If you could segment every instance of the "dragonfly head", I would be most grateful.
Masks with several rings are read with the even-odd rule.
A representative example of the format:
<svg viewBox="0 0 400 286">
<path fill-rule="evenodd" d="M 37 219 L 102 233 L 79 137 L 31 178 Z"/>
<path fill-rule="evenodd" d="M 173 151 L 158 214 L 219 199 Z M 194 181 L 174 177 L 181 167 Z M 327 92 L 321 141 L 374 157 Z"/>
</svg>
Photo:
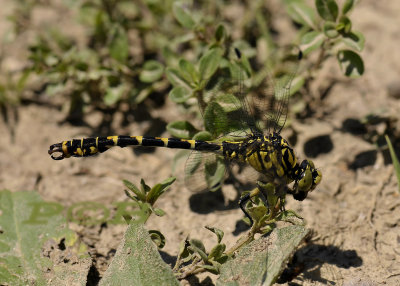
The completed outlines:
<svg viewBox="0 0 400 286">
<path fill-rule="evenodd" d="M 303 160 L 299 167 L 299 171 L 293 187 L 293 195 L 295 199 L 300 201 L 304 200 L 307 196 L 309 192 L 313 191 L 320 182 L 322 178 L 322 173 L 314 167 L 314 163 L 310 160 Z"/>
</svg>

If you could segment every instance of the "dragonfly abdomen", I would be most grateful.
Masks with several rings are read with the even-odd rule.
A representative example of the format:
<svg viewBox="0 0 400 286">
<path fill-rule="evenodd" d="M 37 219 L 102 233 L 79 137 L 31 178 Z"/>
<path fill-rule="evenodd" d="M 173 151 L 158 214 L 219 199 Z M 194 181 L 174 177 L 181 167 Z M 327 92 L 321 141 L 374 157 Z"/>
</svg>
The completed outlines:
<svg viewBox="0 0 400 286">
<path fill-rule="evenodd" d="M 202 141 L 171 138 L 140 136 L 108 136 L 106 137 L 99 137 L 91 138 L 75 139 L 51 145 L 48 152 L 54 160 L 59 160 L 70 157 L 86 157 L 94 155 L 98 153 L 102 153 L 115 146 L 123 147 L 132 146 L 162 147 L 182 149 L 190 149 L 199 151 L 220 152 L 222 148 L 221 144 L 217 143 Z M 53 153 L 62 153 L 58 156 L 53 156 Z"/>
</svg>

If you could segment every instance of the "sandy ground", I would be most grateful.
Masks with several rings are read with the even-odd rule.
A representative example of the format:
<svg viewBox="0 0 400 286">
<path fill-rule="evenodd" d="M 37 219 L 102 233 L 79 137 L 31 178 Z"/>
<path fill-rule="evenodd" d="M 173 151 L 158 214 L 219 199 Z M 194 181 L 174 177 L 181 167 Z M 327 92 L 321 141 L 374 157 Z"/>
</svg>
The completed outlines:
<svg viewBox="0 0 400 286">
<path fill-rule="evenodd" d="M 333 75 L 339 79 L 326 96 L 321 107 L 321 116 L 293 122 L 294 128 L 299 132 L 298 141 L 294 147 L 299 158 L 311 158 L 323 173 L 324 178 L 320 186 L 302 203 L 289 199 L 288 207 L 303 215 L 313 235 L 297 252 L 295 266 L 302 270 L 291 282 L 282 280 L 295 285 L 400 285 L 400 197 L 393 168 L 375 146 L 364 139 L 362 135 L 346 131 L 343 125 L 351 119 L 360 119 L 371 113 L 393 118 L 395 126 L 399 131 L 400 100 L 389 96 L 388 91 L 399 84 L 400 64 L 400 1 L 382 1 L 364 0 L 358 5 L 353 14 L 354 27 L 363 32 L 367 40 L 365 49 L 362 54 L 365 64 L 365 75 L 356 81 L 342 78 L 334 60 L 327 63 L 316 80 L 321 82 Z M 55 162 L 47 155 L 48 145 L 67 139 L 93 135 L 91 128 L 71 126 L 63 122 L 65 115 L 52 105 L 25 102 L 6 116 L 10 121 L 0 120 L 0 189 L 38 191 L 45 200 L 60 202 L 67 208 L 75 203 L 88 201 L 100 203 L 111 209 L 114 203 L 126 200 L 122 178 L 137 183 L 143 177 L 150 186 L 171 175 L 171 162 L 176 150 L 157 149 L 147 152 L 116 148 L 95 158 L 83 159 L 72 159 Z M 233 244 L 243 229 L 239 222 L 243 215 L 234 202 L 227 204 L 228 199 L 235 200 L 235 194 L 227 192 L 224 197 L 207 194 L 191 194 L 184 186 L 182 177 L 178 175 L 178 180 L 156 205 L 166 211 L 165 217 L 153 219 L 149 222 L 149 228 L 159 229 L 166 237 L 167 243 L 163 251 L 165 257 L 176 256 L 179 243 L 187 234 L 206 242 L 206 246 L 212 246 L 214 237 L 202 226 L 209 225 L 223 229 L 226 235 L 224 239 L 227 244 Z M 126 226 L 109 224 L 100 226 L 87 227 L 70 224 L 89 246 L 95 260 L 95 265 L 100 275 L 105 271 L 120 241 Z M 121 115 L 117 114 L 112 126 L 116 133 L 139 135 L 146 134 L 154 124 L 165 124 L 166 120 L 177 119 L 179 114 L 175 105 L 167 101 L 163 108 L 152 110 L 153 122 L 143 121 L 120 129 L 119 124 Z M 7 50 L 8 56 L 2 68 L 12 67 L 16 69 L 24 63 L 19 62 L 20 52 Z M 102 117 L 99 113 L 91 112 L 86 120 L 93 126 Z M 205 284 L 210 281 L 207 274 L 197 278 Z M 0 31 L 4 34 L 8 25 L 2 24 Z M 379 131 L 382 126 L 373 127 Z"/>
</svg>

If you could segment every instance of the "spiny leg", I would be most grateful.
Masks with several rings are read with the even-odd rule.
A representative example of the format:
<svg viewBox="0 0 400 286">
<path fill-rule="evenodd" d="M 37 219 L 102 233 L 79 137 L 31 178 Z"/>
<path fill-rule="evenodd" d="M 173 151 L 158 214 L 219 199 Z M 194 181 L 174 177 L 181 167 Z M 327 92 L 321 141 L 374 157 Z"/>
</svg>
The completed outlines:
<svg viewBox="0 0 400 286">
<path fill-rule="evenodd" d="M 247 211 L 246 212 L 245 206 L 249 200 L 250 200 L 254 197 L 260 194 L 260 191 L 258 187 L 256 187 L 251 191 L 248 193 L 247 193 L 239 199 L 239 205 L 241 209 L 246 216 L 250 221 L 250 226 L 253 226 L 253 222 L 254 223 L 252 218 Z"/>
</svg>

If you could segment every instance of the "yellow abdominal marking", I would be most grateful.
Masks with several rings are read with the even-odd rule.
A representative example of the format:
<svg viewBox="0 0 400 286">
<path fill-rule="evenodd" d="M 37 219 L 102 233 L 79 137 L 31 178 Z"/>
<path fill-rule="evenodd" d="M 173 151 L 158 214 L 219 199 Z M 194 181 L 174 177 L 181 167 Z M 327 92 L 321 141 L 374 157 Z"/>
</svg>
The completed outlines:
<svg viewBox="0 0 400 286">
<path fill-rule="evenodd" d="M 118 136 L 108 136 L 107 139 L 109 139 L 113 140 L 114 145 L 112 146 L 116 146 L 118 141 Z"/>
<path fill-rule="evenodd" d="M 136 138 L 136 139 L 138 142 L 140 146 L 142 143 L 143 136 L 132 136 L 132 138 Z"/>
<path fill-rule="evenodd" d="M 195 140 L 183 140 L 189 142 L 191 146 L 191 149 L 194 149 L 195 147 Z"/>
<path fill-rule="evenodd" d="M 69 157 L 71 155 L 68 153 L 68 149 L 66 144 L 70 141 L 63 141 L 62 145 L 62 149 L 63 153 L 64 154 Z"/>
</svg>

